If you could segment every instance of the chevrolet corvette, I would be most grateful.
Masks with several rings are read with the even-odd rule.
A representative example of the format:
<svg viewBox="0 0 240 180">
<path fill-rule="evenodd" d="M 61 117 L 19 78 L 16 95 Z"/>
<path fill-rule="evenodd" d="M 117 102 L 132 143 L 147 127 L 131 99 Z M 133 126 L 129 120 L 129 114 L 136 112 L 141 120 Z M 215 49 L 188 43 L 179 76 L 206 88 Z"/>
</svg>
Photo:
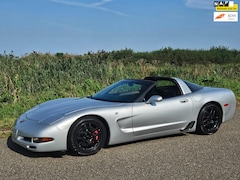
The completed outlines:
<svg viewBox="0 0 240 180">
<path fill-rule="evenodd" d="M 62 98 L 48 101 L 36 106 L 24 113 L 16 120 L 13 128 L 11 137 L 13 142 L 31 151 L 38 152 L 63 151 L 71 151 L 78 155 L 91 155 L 96 153 L 102 148 L 106 146 L 175 134 L 191 132 L 208 135 L 215 133 L 219 129 L 221 124 L 231 119 L 235 113 L 236 105 L 236 99 L 234 94 L 230 89 L 222 88 L 204 87 L 179 78 L 161 77 L 147 77 L 143 79 L 124 79 L 109 86 L 93 95 L 82 98 Z"/>
</svg>

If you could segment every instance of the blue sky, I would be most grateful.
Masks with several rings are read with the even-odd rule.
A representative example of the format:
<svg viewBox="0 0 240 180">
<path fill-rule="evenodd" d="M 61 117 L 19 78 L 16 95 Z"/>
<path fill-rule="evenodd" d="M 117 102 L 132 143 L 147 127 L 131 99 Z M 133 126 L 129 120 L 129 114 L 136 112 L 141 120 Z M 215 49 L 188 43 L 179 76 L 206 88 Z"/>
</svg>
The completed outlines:
<svg viewBox="0 0 240 180">
<path fill-rule="evenodd" d="M 99 50 L 111 51 L 129 48 L 135 51 L 151 51 L 160 49 L 166 47 L 190 49 L 208 49 L 213 46 L 225 46 L 231 49 L 240 49 L 240 22 L 226 22 L 228 23 L 213 22 L 213 15 L 214 9 L 212 0 L 110 0 L 1 0 L 0 9 L 0 54 L 4 54 L 4 50 L 8 55 L 12 50 L 15 55 L 22 55 L 35 51 L 43 53 L 49 52 L 54 53 L 60 52 L 72 54 L 83 54 L 89 51 L 95 52 Z M 239 0 L 233 2 L 239 4 Z"/>
</svg>

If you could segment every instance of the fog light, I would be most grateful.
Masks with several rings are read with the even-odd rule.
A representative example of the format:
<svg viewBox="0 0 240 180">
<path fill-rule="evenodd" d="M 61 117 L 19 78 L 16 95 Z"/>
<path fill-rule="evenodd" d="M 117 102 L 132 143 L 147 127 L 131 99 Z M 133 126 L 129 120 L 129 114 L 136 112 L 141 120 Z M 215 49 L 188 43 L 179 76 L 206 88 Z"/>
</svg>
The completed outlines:
<svg viewBox="0 0 240 180">
<path fill-rule="evenodd" d="M 54 140 L 54 138 L 44 137 L 41 138 L 35 137 L 34 136 L 33 141 L 34 143 L 38 143 L 49 142 Z"/>
</svg>

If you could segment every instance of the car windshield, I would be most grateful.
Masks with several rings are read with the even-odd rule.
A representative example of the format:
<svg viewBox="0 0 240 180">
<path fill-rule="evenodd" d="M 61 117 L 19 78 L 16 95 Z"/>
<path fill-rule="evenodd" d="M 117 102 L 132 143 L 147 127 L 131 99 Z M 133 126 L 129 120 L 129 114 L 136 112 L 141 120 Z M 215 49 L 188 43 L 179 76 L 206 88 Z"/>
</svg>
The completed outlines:
<svg viewBox="0 0 240 180">
<path fill-rule="evenodd" d="M 122 80 L 120 81 L 115 83 L 111 85 L 97 93 L 90 97 L 93 99 L 106 101 L 115 102 L 121 102 L 128 103 L 136 101 L 139 97 L 149 89 L 154 83 L 153 81 L 141 80 Z"/>
</svg>

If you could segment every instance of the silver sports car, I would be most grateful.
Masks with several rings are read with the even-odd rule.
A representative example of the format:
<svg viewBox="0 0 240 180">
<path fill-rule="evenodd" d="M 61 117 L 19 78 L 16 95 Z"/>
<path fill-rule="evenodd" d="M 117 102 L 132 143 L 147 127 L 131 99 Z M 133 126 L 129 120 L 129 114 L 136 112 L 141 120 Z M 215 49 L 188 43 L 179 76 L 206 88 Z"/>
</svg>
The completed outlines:
<svg viewBox="0 0 240 180">
<path fill-rule="evenodd" d="M 48 101 L 34 107 L 23 114 L 16 120 L 12 132 L 12 140 L 17 144 L 31 151 L 39 152 L 54 151 L 65 151 L 69 150 L 79 155 L 91 155 L 96 153 L 104 146 L 140 140 L 150 138 L 188 132 L 197 132 L 201 134 L 212 134 L 216 132 L 222 123 L 232 118 L 235 112 L 236 106 L 236 99 L 234 94 L 230 89 L 205 87 L 178 78 L 160 77 L 147 77 L 143 80 L 126 79 L 115 83 L 95 94 L 91 96 L 83 98 L 64 98 Z"/>
</svg>

